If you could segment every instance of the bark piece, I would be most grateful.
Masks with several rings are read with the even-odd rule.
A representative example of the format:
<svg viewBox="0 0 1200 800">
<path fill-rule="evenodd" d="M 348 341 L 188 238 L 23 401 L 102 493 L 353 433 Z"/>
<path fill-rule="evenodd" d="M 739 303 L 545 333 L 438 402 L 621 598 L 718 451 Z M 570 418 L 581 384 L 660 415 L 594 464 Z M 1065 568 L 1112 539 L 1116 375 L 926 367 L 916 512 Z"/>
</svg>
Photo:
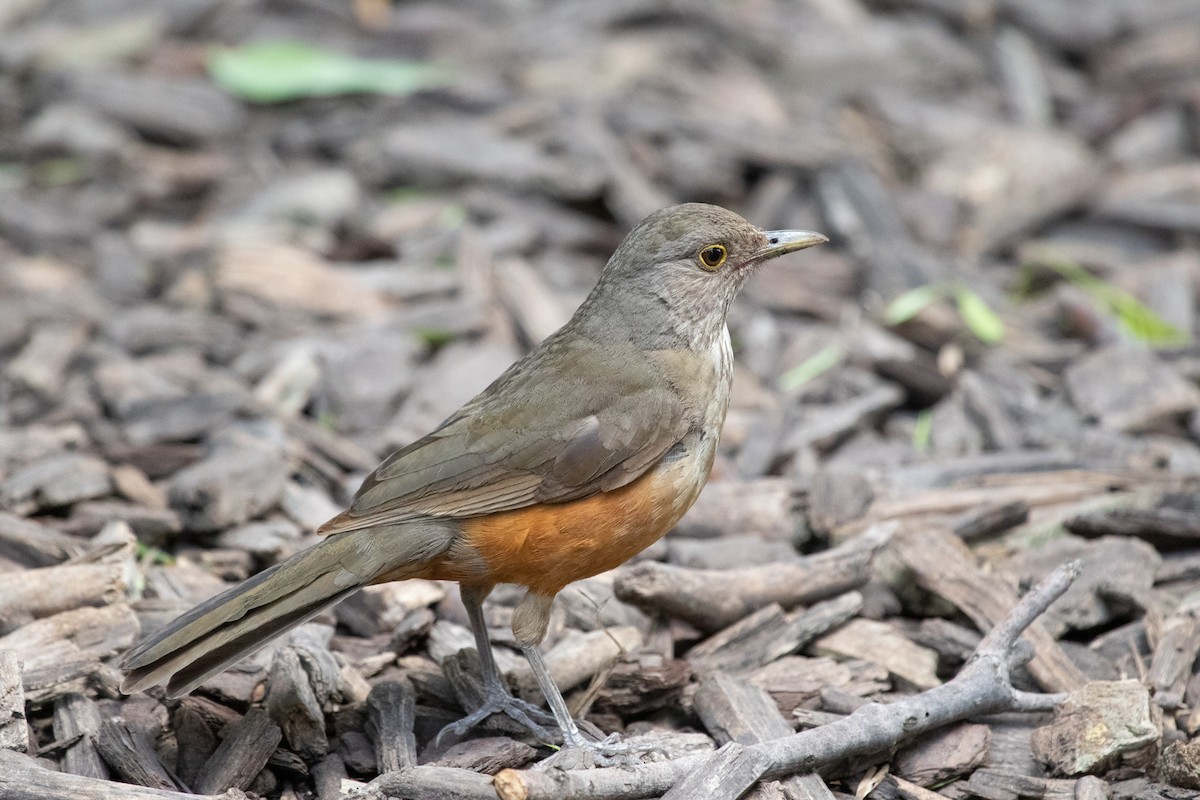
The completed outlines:
<svg viewBox="0 0 1200 800">
<path fill-rule="evenodd" d="M 1099 178 L 1099 169 L 1089 148 L 1076 137 L 1062 131 L 996 126 L 990 126 L 977 135 L 939 153 L 925 175 L 928 188 L 955 198 L 962 204 L 969 220 L 959 233 L 959 251 L 972 257 L 983 254 L 1008 241 L 1018 233 L 1041 224 L 1086 198 Z"/>
<path fill-rule="evenodd" d="M 85 544 L 76 537 L 65 535 L 52 528 L 0 510 L 0 555 L 28 566 L 49 566 L 81 553 L 85 550 Z"/>
<path fill-rule="evenodd" d="M 725 673 L 717 672 L 702 678 L 695 700 L 696 708 L 706 728 L 719 743 L 735 742 L 746 746 L 791 736 L 791 728 L 781 715 L 775 703 L 767 693 L 751 683 L 733 678 Z M 818 775 L 792 775 L 780 782 L 780 787 L 786 795 L 801 797 L 819 793 L 824 786 Z"/>
<path fill-rule="evenodd" d="M 863 598 L 859 592 L 848 592 L 836 598 L 785 614 L 776 603 L 763 608 L 701 642 L 688 652 L 688 661 L 698 670 L 721 670 L 737 672 L 755 668 L 797 651 L 822 634 L 848 621 L 862 608 Z"/>
<path fill-rule="evenodd" d="M 1158 774 L 1164 782 L 1186 789 L 1200 790 L 1200 742 L 1192 741 L 1188 742 L 1175 742 L 1168 745 L 1164 750 L 1158 761 Z"/>
<path fill-rule="evenodd" d="M 416 763 L 416 745 L 413 731 L 414 719 L 414 694 L 412 686 L 406 681 L 389 681 L 381 681 L 373 687 L 367 700 L 368 718 L 368 732 L 374 741 L 377 767 L 380 772 L 393 772 L 413 767 Z"/>
<path fill-rule="evenodd" d="M 178 788 L 160 761 L 147 730 L 131 725 L 122 719 L 102 721 L 96 741 L 97 749 L 104 760 L 124 782 L 157 789 L 172 790 Z"/>
<path fill-rule="evenodd" d="M 474 118 L 460 115 L 454 118 L 419 124 L 410 123 L 378 133 L 355 149 L 354 160 L 360 167 L 359 174 L 369 175 L 372 183 L 397 183 L 436 186 L 455 185 L 464 181 L 494 183 L 519 192 L 550 193 L 553 197 L 580 199 L 599 196 L 604 176 L 599 164 L 585 164 L 560 158 L 548 158 L 535 142 L 502 133 L 494 126 Z"/>
<path fill-rule="evenodd" d="M 1024 523 L 1029 519 L 1029 504 L 1022 500 L 1015 500 L 1003 503 L 994 503 L 964 512 L 953 521 L 953 532 L 965 541 L 971 542 L 1001 533 Z"/>
<path fill-rule="evenodd" d="M 924 528 L 904 532 L 897 540 L 896 553 L 915 572 L 918 583 L 928 590 L 954 603 L 981 629 L 987 629 L 998 622 L 1017 603 L 1014 591 L 994 576 L 984 574 L 973 565 L 971 555 L 962 542 L 948 532 Z M 1042 686 L 1052 690 L 1067 690 L 1084 685 L 1084 677 L 1040 623 L 1033 623 L 1025 636 L 1035 647 L 1035 655 L 1028 668 Z"/>
<path fill-rule="evenodd" d="M 507 737 L 484 737 L 456 744 L 446 750 L 432 765 L 462 769 L 487 775 L 493 775 L 503 769 L 520 767 L 534 760 L 538 754 L 535 748 Z"/>
<path fill-rule="evenodd" d="M 1136 679 L 1111 682 L 1094 681 L 1071 693 L 1055 711 L 1054 721 L 1034 731 L 1032 741 L 1035 757 L 1058 775 L 1078 775 L 1105 770 L 1123 761 L 1146 763 L 1146 758 L 1153 755 L 1158 745 L 1158 729 L 1155 717 L 1156 710 L 1145 687 Z"/>
<path fill-rule="evenodd" d="M 1110 800 L 1111 794 L 1108 784 L 1103 780 L 1094 776 L 1084 776 L 1075 782 L 1072 800 Z"/>
<path fill-rule="evenodd" d="M 893 762 L 893 774 L 925 787 L 942 785 L 970 773 L 982 764 L 986 758 L 991 737 L 987 726 L 978 724 L 959 724 L 920 738 L 900 752 Z"/>
<path fill-rule="evenodd" d="M 0 506 L 13 510 L 30 512 L 40 509 L 53 509 L 71 505 L 76 502 L 106 495 L 112 490 L 106 463 L 93 456 L 82 454 L 59 454 L 41 460 L 18 471 L 0 485 Z"/>
<path fill-rule="evenodd" d="M 1098 420 L 1102 426 L 1119 431 L 1145 430 L 1164 420 L 1190 412 L 1200 404 L 1200 389 L 1180 375 L 1175 369 L 1144 349 L 1130 346 L 1113 346 L 1091 353 L 1068 367 L 1064 375 L 1065 384 L 1076 407 L 1085 414 Z"/>
<path fill-rule="evenodd" d="M 596 699 L 593 707 L 600 712 L 610 712 L 625 716 L 677 705 L 685 686 L 689 685 L 693 671 L 683 659 L 666 659 L 659 653 L 647 653 L 643 650 L 636 653 L 628 653 L 617 662 Z"/>
<path fill-rule="evenodd" d="M 928 689 L 941 683 L 936 674 L 937 656 L 933 651 L 916 644 L 902 634 L 893 625 L 864 619 L 855 619 L 814 641 L 812 648 L 816 653 L 859 658 L 874 661 L 887 669 L 890 674 L 919 689 Z"/>
<path fill-rule="evenodd" d="M 25 715 L 25 695 L 22 679 L 22 663 L 15 652 L 0 649 L 0 750 L 12 750 L 20 752 L 27 752 L 29 747 L 29 725 Z"/>
<path fill-rule="evenodd" d="M 219 744 L 216 732 L 236 719 L 234 712 L 209 701 L 203 701 L 198 698 L 189 697 L 184 699 L 172 717 L 172 722 L 176 739 L 181 745 L 177 754 L 176 773 L 186 786 L 192 786 Z M 214 716 L 214 710 L 222 716 Z"/>
<path fill-rule="evenodd" d="M 737 742 L 748 745 L 790 735 L 792 731 L 767 693 L 758 687 L 722 672 L 715 672 L 702 678 L 694 700 L 697 712 L 708 731 L 718 743 Z"/>
<path fill-rule="evenodd" d="M 207 81 L 174 79 L 104 70 L 79 70 L 72 73 L 68 82 L 68 92 L 81 103 L 135 127 L 141 132 L 182 144 L 191 144 L 221 137 L 238 129 L 245 118 L 239 103 Z"/>
<path fill-rule="evenodd" d="M 756 784 L 769 765 L 766 757 L 760 753 L 731 741 L 721 747 L 705 764 L 705 770 L 691 772 L 662 796 L 662 800 L 684 800 L 701 797 L 717 800 L 735 800 L 743 796 L 747 790 Z"/>
<path fill-rule="evenodd" d="M 289 747 L 310 761 L 322 758 L 329 751 L 329 744 L 326 736 L 324 715 L 299 657 L 292 647 L 281 647 L 276 650 L 271 665 L 269 679 L 270 690 L 267 699 L 266 710 L 281 729 Z"/>
<path fill-rule="evenodd" d="M 62 391 L 68 368 L 88 339 L 88 332 L 83 326 L 70 324 L 51 324 L 36 328 L 25 346 L 7 366 L 6 375 L 33 391 L 45 395 L 52 396 Z"/>
<path fill-rule="evenodd" d="M 229 391 L 196 391 L 181 395 L 152 396 L 129 404 L 120 414 L 126 438 L 134 447 L 170 442 L 185 442 L 199 438 L 208 431 L 220 428 L 233 419 L 236 412 L 248 403 L 245 392 Z"/>
<path fill-rule="evenodd" d="M 938 281 L 946 267 L 913 239 L 893 194 L 875 170 L 861 161 L 842 160 L 840 164 L 823 170 L 818 174 L 815 188 L 824 210 L 824 215 L 833 227 L 832 232 L 847 242 L 851 255 L 860 266 L 861 279 L 870 297 L 890 299 L 910 289 Z"/>
<path fill-rule="evenodd" d="M 763 478 L 750 481 L 711 481 L 704 488 L 695 503 L 678 523 L 672 533 L 672 537 L 707 538 L 721 537 L 733 532 L 756 535 L 765 540 L 793 542 L 802 526 L 795 512 L 792 487 L 788 481 L 777 478 Z"/>
<path fill-rule="evenodd" d="M 615 585 L 616 593 L 621 600 L 684 620 L 704 631 L 715 631 L 775 601 L 785 608 L 821 600 L 860 586 L 870 578 L 870 563 L 875 552 L 890 537 L 890 529 L 878 528 L 832 550 L 806 558 L 799 563 L 731 570 L 693 570 L 650 562 L 639 563 L 622 569 Z"/>
<path fill-rule="evenodd" d="M 20 622 L 49 616 L 87 606 L 103 606 L 114 602 L 123 596 L 125 588 L 125 566 L 115 564 L 72 564 L 28 570 L 10 575 L 0 584 L 0 634 L 8 633 Z"/>
<path fill-rule="evenodd" d="M 243 718 L 229 725 L 224 732 L 224 739 L 199 775 L 193 789 L 198 793 L 205 794 L 233 788 L 246 789 L 264 767 L 282 739 L 282 731 L 263 709 L 250 709 Z"/>
<path fill-rule="evenodd" d="M 1072 533 L 1089 538 L 1096 538 L 1104 536 L 1132 536 L 1144 540 L 1160 549 L 1173 549 L 1195 547 L 1200 540 L 1200 511 L 1167 507 L 1145 508 L 1120 507 L 1082 513 L 1063 522 L 1064 526 Z"/>
<path fill-rule="evenodd" d="M 1084 566 L 1080 578 L 1067 593 L 1045 616 L 1042 623 L 1052 635 L 1060 636 L 1069 631 L 1087 630 L 1106 626 L 1121 618 L 1120 611 L 1113 609 L 1113 598 L 1146 597 L 1153 583 L 1161 558 L 1149 544 L 1126 536 L 1112 536 L 1089 542 L 1064 535 L 1039 548 L 1027 548 L 1015 554 L 1008 562 L 1008 569 L 1024 580 L 1035 580 L 1047 574 L 1054 565 L 1069 559 L 1080 559 Z"/>
<path fill-rule="evenodd" d="M 21 654 L 27 670 L 50 665 L 70 654 L 84 653 L 94 659 L 105 658 L 128 647 L 139 631 L 137 620 L 131 609 L 124 602 L 98 608 L 82 608 L 64 612 L 32 622 L 0 638 L 0 650 L 11 650 Z"/>
<path fill-rule="evenodd" d="M 312 767 L 313 777 L 318 796 L 322 800 L 341 800 L 343 796 L 341 789 L 342 782 L 347 778 L 346 768 L 340 756 L 335 753 L 331 753 Z"/>
<path fill-rule="evenodd" d="M 272 508 L 282 496 L 290 469 L 288 460 L 271 445 L 245 436 L 237 436 L 218 444 L 206 458 L 176 473 L 170 484 L 169 498 L 172 508 L 178 512 L 186 529 L 199 532 L 214 531 L 242 523 Z"/>
<path fill-rule="evenodd" d="M 1049 779 L 1018 773 L 1011 770 L 989 769 L 979 769 L 966 781 L 961 784 L 963 790 L 970 796 L 1001 799 L 1034 798 L 1073 798 L 1075 781 Z"/>
<path fill-rule="evenodd" d="M 109 772 L 98 750 L 97 741 L 102 722 L 100 711 L 94 701 L 82 694 L 68 694 L 58 699 L 54 706 L 53 725 L 55 739 L 59 741 L 77 740 L 62 751 L 62 764 L 64 771 L 76 775 L 107 780 Z"/>
<path fill-rule="evenodd" d="M 1155 703 L 1166 709 L 1178 708 L 1184 705 L 1184 690 L 1190 677 L 1200 649 L 1200 624 L 1193 613 L 1180 613 L 1169 616 L 1159 628 L 1150 666 L 1144 682 L 1154 689 Z"/>
<path fill-rule="evenodd" d="M 127 800 L 247 800 L 247 795 L 239 791 L 231 790 L 220 795 L 201 795 L 139 786 L 102 780 L 50 770 L 36 760 L 13 752 L 0 749 L 0 795 L 9 800 Z"/>
<path fill-rule="evenodd" d="M 725 536 L 717 539 L 700 540 L 671 536 L 667 541 L 667 562 L 685 567 L 701 569 L 725 569 L 800 561 L 800 556 L 789 542 L 779 541 L 766 541 L 754 534 Z"/>
<path fill-rule="evenodd" d="M 772 662 L 747 675 L 750 681 L 768 691 L 783 714 L 789 718 L 820 703 L 824 693 L 832 689 L 857 698 L 869 697 L 888 690 L 891 686 L 886 669 L 872 662 L 856 660 L 838 662 L 828 658 L 813 658 L 801 656 L 788 656 Z"/>
<path fill-rule="evenodd" d="M 387 306 L 378 294 L 364 287 L 344 270 L 294 246 L 260 241 L 235 244 L 226 247 L 219 255 L 215 283 L 231 314 L 251 322 L 268 320 L 276 315 L 300 313 L 328 316 L 367 319 L 378 317 Z"/>
</svg>

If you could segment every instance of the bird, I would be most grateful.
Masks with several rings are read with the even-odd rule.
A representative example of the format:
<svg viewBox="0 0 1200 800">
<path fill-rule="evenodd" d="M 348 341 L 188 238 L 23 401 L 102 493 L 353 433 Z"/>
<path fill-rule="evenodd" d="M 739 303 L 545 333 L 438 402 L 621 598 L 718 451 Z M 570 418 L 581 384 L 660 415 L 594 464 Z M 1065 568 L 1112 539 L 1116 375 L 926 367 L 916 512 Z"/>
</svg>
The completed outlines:
<svg viewBox="0 0 1200 800">
<path fill-rule="evenodd" d="M 687 203 L 655 211 L 627 233 L 574 316 L 427 435 L 392 453 L 364 480 L 347 509 L 317 529 L 325 539 L 196 606 L 136 644 L 124 658 L 122 692 L 131 693 L 165 682 L 167 696 L 177 697 L 364 586 L 415 578 L 457 581 L 476 644 L 485 693 L 481 706 L 441 731 L 459 737 L 493 714 L 503 713 L 542 736 L 556 724 L 564 747 L 601 752 L 606 744 L 585 739 L 547 669 L 541 649 L 555 596 L 571 583 L 617 567 L 663 536 L 695 502 L 711 471 L 732 391 L 733 353 L 726 321 L 731 302 L 754 270 L 770 259 L 829 241 L 809 230 L 762 230 L 731 211 L 709 204 Z M 512 696 L 497 667 L 484 621 L 483 602 L 497 584 L 515 584 L 527 590 L 512 614 L 512 632 L 552 713 Z"/>
</svg>

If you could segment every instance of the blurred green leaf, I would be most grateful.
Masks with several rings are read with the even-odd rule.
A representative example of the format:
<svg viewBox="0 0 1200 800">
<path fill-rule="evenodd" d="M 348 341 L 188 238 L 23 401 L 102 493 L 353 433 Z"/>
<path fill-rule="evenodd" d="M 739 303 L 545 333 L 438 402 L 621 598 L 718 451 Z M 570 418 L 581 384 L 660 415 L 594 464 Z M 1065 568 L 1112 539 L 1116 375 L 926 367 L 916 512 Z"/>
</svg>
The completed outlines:
<svg viewBox="0 0 1200 800">
<path fill-rule="evenodd" d="M 37 164 L 34 170 L 34 179 L 40 186 L 60 186 L 78 183 L 84 180 L 88 173 L 87 163 L 84 159 L 74 156 L 47 159 Z"/>
<path fill-rule="evenodd" d="M 931 443 L 932 427 L 932 411 L 929 409 L 924 409 L 918 415 L 912 433 L 912 441 L 913 447 L 917 452 L 924 453 L 928 451 Z"/>
<path fill-rule="evenodd" d="M 837 365 L 842 358 L 843 354 L 840 346 L 832 344 L 827 346 L 795 367 L 791 368 L 781 375 L 779 382 L 780 388 L 785 391 L 797 389 Z"/>
<path fill-rule="evenodd" d="M 214 80 L 227 91 L 250 102 L 275 103 L 310 97 L 363 93 L 400 95 L 448 83 L 452 75 L 445 68 L 421 62 L 361 59 L 322 49 L 303 42 L 276 41 L 255 43 L 235 48 L 214 48 L 209 55 L 207 68 Z"/>
<path fill-rule="evenodd" d="M 440 215 L 440 221 L 443 227 L 453 230 L 460 228 L 467 221 L 468 215 L 466 208 L 462 205 L 458 203 L 448 203 Z"/>
<path fill-rule="evenodd" d="M 924 285 L 901 293 L 890 302 L 884 312 L 884 320 L 889 325 L 897 325 L 910 320 L 927 307 L 938 300 L 944 295 L 942 289 L 934 285 Z"/>
<path fill-rule="evenodd" d="M 427 346 L 433 349 L 437 349 L 450 343 L 456 338 L 456 334 L 452 331 L 432 328 L 418 328 L 415 332 Z"/>
<path fill-rule="evenodd" d="M 159 548 L 138 541 L 135 548 L 136 557 L 138 561 L 164 565 L 171 565 L 175 563 L 175 557 Z"/>
<path fill-rule="evenodd" d="M 1191 341 L 1189 333 L 1169 323 L 1126 291 L 1091 274 L 1079 264 L 1072 261 L 1047 259 L 1040 264 L 1058 273 L 1070 283 L 1089 294 L 1105 312 L 1113 316 L 1125 333 L 1135 339 L 1151 345 L 1166 346 L 1185 344 Z"/>
<path fill-rule="evenodd" d="M 1104 292 L 1107 296 L 1105 301 L 1123 329 L 1132 337 L 1149 344 L 1166 346 L 1184 344 L 1190 341 L 1189 335 L 1162 318 L 1131 295 L 1111 285 L 1104 285 Z"/>
<path fill-rule="evenodd" d="M 960 315 L 968 328 L 978 339 L 986 344 L 996 344 L 1004 337 L 1004 323 L 977 293 L 967 287 L 960 287 L 955 290 L 955 298 Z"/>
</svg>

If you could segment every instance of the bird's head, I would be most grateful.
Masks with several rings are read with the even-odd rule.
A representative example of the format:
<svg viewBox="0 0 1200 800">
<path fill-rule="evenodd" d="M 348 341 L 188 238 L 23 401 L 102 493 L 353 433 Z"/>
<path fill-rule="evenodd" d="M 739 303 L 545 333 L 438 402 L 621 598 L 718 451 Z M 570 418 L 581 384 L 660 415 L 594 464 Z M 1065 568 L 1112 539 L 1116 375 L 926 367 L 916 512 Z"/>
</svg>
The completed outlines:
<svg viewBox="0 0 1200 800">
<path fill-rule="evenodd" d="M 621 318 L 623 324 L 653 336 L 686 337 L 696 347 L 722 330 L 730 303 L 751 273 L 762 263 L 778 256 L 828 241 L 820 233 L 798 230 L 763 231 L 733 212 L 714 205 L 691 203 L 666 208 L 649 215 L 627 235 L 605 267 L 589 305 L 617 311 L 603 316 Z"/>
</svg>

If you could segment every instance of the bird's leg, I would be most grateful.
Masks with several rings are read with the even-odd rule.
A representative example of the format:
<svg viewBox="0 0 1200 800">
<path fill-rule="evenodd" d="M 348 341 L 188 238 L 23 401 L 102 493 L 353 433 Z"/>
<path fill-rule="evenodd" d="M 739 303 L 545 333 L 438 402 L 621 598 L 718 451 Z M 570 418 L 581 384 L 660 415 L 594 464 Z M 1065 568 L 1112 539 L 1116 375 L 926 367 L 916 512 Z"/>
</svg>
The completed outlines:
<svg viewBox="0 0 1200 800">
<path fill-rule="evenodd" d="M 530 665 L 532 671 L 562 733 L 564 749 L 546 762 L 568 769 L 598 766 L 616 766 L 639 762 L 640 758 L 614 734 L 602 742 L 591 742 L 584 737 L 572 716 L 562 695 L 550 674 L 539 645 L 546 633 L 553 596 L 539 595 L 530 592 L 523 598 L 514 611 L 512 624 L 514 635 Z"/>
<path fill-rule="evenodd" d="M 480 707 L 463 718 L 444 727 L 436 737 L 435 744 L 440 745 L 445 736 L 460 737 L 493 714 L 502 712 L 526 727 L 542 740 L 550 741 L 553 737 L 545 726 L 554 724 L 555 720 L 538 707 L 512 696 L 502 678 L 496 663 L 487 632 L 482 605 L 484 600 L 491 590 L 490 586 L 464 586 L 460 586 L 460 594 L 467 611 L 480 662 L 484 693 L 483 701 Z"/>
<path fill-rule="evenodd" d="M 582 735 L 571 714 L 562 695 L 550 675 L 539 646 L 535 644 L 521 647 L 523 652 L 529 663 L 539 686 L 549 705 L 556 721 L 563 734 L 564 746 L 588 747 L 589 743 Z"/>
</svg>

